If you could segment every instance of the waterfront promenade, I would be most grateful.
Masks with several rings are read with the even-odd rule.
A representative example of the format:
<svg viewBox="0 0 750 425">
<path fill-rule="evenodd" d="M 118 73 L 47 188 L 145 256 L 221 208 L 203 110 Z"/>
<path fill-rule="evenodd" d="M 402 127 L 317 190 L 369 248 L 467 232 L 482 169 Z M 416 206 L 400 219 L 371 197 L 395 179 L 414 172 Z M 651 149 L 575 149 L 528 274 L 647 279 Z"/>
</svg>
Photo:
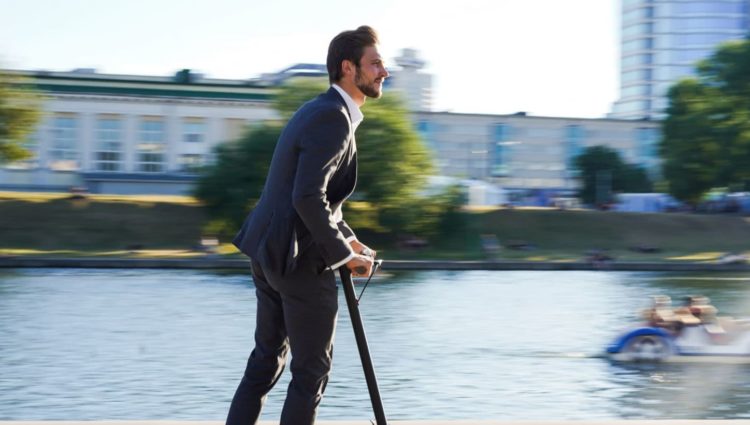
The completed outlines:
<svg viewBox="0 0 750 425">
<path fill-rule="evenodd" d="M 537 420 L 523 421 L 483 420 L 456 420 L 394 421 L 389 420 L 388 424 L 395 425 L 739 425 L 750 424 L 750 420 L 596 420 L 574 421 Z M 0 421 L 0 425 L 223 425 L 224 421 L 191 421 L 142 420 L 138 421 Z M 367 420 L 348 420 L 334 421 L 318 420 L 315 425 L 370 425 L 375 422 Z M 279 423 L 272 421 L 261 421 L 259 425 L 274 425 Z"/>
</svg>

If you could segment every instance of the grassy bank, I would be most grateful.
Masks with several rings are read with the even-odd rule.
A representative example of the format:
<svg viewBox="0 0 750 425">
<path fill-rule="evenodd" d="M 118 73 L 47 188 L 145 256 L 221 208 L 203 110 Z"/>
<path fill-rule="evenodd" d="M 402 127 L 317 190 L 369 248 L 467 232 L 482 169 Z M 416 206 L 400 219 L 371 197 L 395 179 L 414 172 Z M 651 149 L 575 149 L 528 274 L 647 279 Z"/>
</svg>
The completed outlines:
<svg viewBox="0 0 750 425">
<path fill-rule="evenodd" d="M 0 192 L 0 253 L 23 255 L 46 254 L 71 255 L 143 255 L 149 252 L 160 252 L 165 255 L 176 255 L 184 253 L 200 243 L 201 229 L 207 218 L 201 206 L 192 198 L 169 196 L 122 196 L 90 195 L 82 198 L 64 194 L 48 194 Z"/>
<path fill-rule="evenodd" d="M 662 214 L 621 213 L 593 211 L 561 211 L 541 209 L 515 209 L 465 212 L 430 241 L 426 248 L 406 248 L 398 244 L 391 236 L 366 229 L 359 233 L 387 258 L 416 259 L 480 259 L 489 256 L 483 251 L 481 235 L 493 235 L 502 247 L 494 257 L 501 259 L 555 261 L 581 260 L 590 249 L 604 250 L 618 260 L 675 261 L 712 261 L 726 252 L 744 252 L 750 250 L 750 222 L 746 217 L 723 215 Z M 90 195 L 80 200 L 67 194 L 0 193 L 0 255 L 27 255 L 161 257 L 198 256 L 203 254 L 193 249 L 200 244 L 202 229 L 208 219 L 203 209 L 194 199 L 186 197 Z M 219 249 L 225 255 L 238 255 L 226 242 Z M 659 251 L 654 253 L 639 252 L 630 248 L 653 248 Z M 352 222 L 362 221 L 352 216 Z M 358 212 L 356 207 L 348 215 Z"/>
<path fill-rule="evenodd" d="M 467 224 L 468 230 L 466 234 L 475 239 L 468 241 L 468 249 L 479 246 L 477 234 L 495 234 L 503 246 L 517 245 L 529 247 L 525 249 L 503 249 L 501 256 L 514 259 L 560 260 L 579 259 L 592 250 L 600 250 L 620 260 L 681 260 L 704 261 L 714 260 L 726 252 L 743 252 L 750 249 L 750 222 L 742 216 L 651 213 L 626 213 L 580 210 L 563 211 L 542 209 L 538 210 L 497 210 L 474 214 Z M 657 252 L 643 252 L 652 250 Z"/>
</svg>

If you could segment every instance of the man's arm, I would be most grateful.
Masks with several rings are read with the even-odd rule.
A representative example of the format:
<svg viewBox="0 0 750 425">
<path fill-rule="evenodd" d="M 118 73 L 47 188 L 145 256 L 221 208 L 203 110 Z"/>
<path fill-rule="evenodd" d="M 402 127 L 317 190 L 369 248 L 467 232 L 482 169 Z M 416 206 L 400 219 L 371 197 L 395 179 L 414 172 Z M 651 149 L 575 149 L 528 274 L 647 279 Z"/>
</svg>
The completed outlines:
<svg viewBox="0 0 750 425">
<path fill-rule="evenodd" d="M 349 262 L 358 255 L 351 248 L 334 217 L 326 193 L 329 180 L 335 171 L 338 163 L 345 150 L 349 131 L 349 124 L 342 111 L 335 109 L 319 110 L 311 119 L 298 146 L 299 153 L 292 197 L 293 206 L 305 225 L 310 231 L 326 263 L 332 267 L 337 267 Z"/>
<path fill-rule="evenodd" d="M 342 220 L 338 222 L 338 227 L 341 232 L 344 236 L 347 241 L 347 242 L 351 242 L 352 240 L 356 240 L 357 238 L 354 232 L 348 224 L 342 219 Z"/>
</svg>

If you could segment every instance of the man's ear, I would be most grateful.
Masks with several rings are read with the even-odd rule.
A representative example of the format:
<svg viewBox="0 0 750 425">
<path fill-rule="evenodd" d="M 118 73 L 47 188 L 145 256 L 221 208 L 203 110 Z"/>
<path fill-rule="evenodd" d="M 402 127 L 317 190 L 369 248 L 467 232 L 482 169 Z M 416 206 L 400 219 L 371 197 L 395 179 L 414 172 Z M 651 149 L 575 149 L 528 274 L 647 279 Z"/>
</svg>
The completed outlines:
<svg viewBox="0 0 750 425">
<path fill-rule="evenodd" d="M 354 75 L 356 71 L 356 68 L 353 62 L 346 59 L 342 61 L 342 71 L 343 75 Z"/>
</svg>

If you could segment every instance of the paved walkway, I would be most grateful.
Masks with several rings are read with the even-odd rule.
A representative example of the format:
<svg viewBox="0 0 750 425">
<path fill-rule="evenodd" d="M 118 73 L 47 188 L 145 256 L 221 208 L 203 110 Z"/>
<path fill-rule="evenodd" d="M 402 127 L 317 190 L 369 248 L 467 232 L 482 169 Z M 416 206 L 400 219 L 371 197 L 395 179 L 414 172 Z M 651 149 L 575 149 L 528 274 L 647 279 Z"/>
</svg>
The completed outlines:
<svg viewBox="0 0 750 425">
<path fill-rule="evenodd" d="M 741 425 L 750 424 L 750 420 L 612 420 L 556 421 L 547 420 L 541 421 L 517 421 L 487 420 L 483 421 L 473 420 L 431 420 L 427 421 L 389 421 L 389 425 Z M 141 421 L 0 421 L 0 425 L 223 425 L 222 421 L 176 421 L 145 420 Z M 316 421 L 316 425 L 371 425 L 371 421 L 365 420 L 335 421 L 322 421 Z M 277 425 L 279 422 L 261 421 L 260 425 Z"/>
</svg>

